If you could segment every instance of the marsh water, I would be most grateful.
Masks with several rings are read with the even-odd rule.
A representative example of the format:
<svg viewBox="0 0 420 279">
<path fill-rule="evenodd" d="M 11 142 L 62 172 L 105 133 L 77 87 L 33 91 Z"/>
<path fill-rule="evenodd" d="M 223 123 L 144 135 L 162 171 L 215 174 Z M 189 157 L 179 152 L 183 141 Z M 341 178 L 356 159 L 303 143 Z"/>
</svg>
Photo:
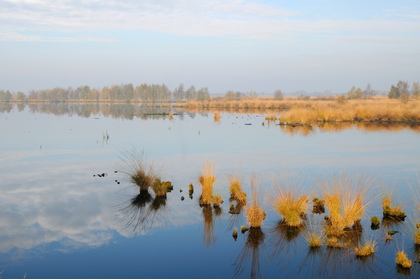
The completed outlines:
<svg viewBox="0 0 420 279">
<path fill-rule="evenodd" d="M 333 125 L 313 128 L 281 126 L 265 121 L 266 112 L 221 112 L 221 120 L 215 121 L 212 112 L 129 105 L 97 105 L 51 104 L 20 105 L 0 104 L 1 143 L 0 148 L 0 264 L 1 278 L 144 278 L 361 278 L 420 277 L 420 250 L 414 245 L 413 233 L 418 217 L 420 178 L 420 135 L 418 127 L 398 125 Z M 355 258 L 354 247 L 309 249 L 302 230 L 289 228 L 281 223 L 282 218 L 273 208 L 270 199 L 281 181 L 298 181 L 290 187 L 309 196 L 322 197 L 321 182 L 343 174 L 350 176 L 363 175 L 375 180 L 366 196 L 367 207 L 358 234 L 359 241 L 373 240 L 377 242 L 374 255 L 366 258 Z M 229 211 L 228 177 L 233 174 L 240 175 L 246 192 L 250 195 L 250 178 L 256 176 L 260 189 L 260 203 L 268 213 L 262 227 L 239 234 L 236 240 L 231 236 L 233 230 L 247 224 L 244 212 L 232 215 Z M 171 181 L 174 187 L 165 199 L 155 199 L 152 193 L 148 202 L 138 202 L 139 190 L 124 173 L 124 155 L 134 150 L 144 152 L 158 170 L 163 180 Z M 220 209 L 199 206 L 200 186 L 198 180 L 206 160 L 214 163 L 217 177 L 214 191 L 225 199 Z M 380 229 L 372 230 L 370 224 L 372 215 L 382 217 L 381 196 L 391 192 L 394 202 L 402 206 L 408 216 L 404 222 L 382 222 Z M 406 270 L 395 265 L 395 254 L 403 249 L 413 261 L 413 268 Z M 307 211 L 307 227 L 321 223 L 325 214 L 313 214 Z M 398 231 L 389 242 L 384 241 L 388 230 Z M 196 189 L 191 197 L 187 189 L 191 182 Z"/>
</svg>

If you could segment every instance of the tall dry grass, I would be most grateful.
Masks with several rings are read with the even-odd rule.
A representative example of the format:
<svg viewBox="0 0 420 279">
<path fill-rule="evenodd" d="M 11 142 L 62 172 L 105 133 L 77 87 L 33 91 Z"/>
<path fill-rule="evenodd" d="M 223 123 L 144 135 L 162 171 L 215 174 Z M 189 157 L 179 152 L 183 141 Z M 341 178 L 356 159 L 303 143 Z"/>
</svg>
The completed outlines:
<svg viewBox="0 0 420 279">
<path fill-rule="evenodd" d="M 345 229 L 355 225 L 358 220 L 360 220 L 364 212 L 369 201 L 366 200 L 367 196 L 367 192 L 375 180 L 365 175 L 357 175 L 353 177 L 348 174 L 335 175 L 329 180 L 325 180 L 320 183 L 320 187 L 324 191 L 325 199 L 325 204 L 329 212 L 329 219 L 325 227 L 327 236 L 340 236 L 345 233 Z"/>
<path fill-rule="evenodd" d="M 234 200 L 239 204 L 242 206 L 245 206 L 247 202 L 247 198 L 246 194 L 243 190 L 243 189 L 240 176 L 234 175 L 230 175 L 228 176 L 229 184 L 230 200 Z"/>
<path fill-rule="evenodd" d="M 140 191 L 146 191 L 154 184 L 155 180 L 160 179 L 158 170 L 156 166 L 151 162 L 147 160 L 145 152 L 143 151 L 138 152 L 136 149 L 129 151 L 124 151 L 121 156 L 122 162 L 120 165 L 120 171 L 127 176 L 133 184 L 137 185 L 140 189 Z"/>
<path fill-rule="evenodd" d="M 293 227 L 299 226 L 303 223 L 302 218 L 308 210 L 309 205 L 308 204 L 309 201 L 307 196 L 305 195 L 298 196 L 292 192 L 287 192 L 278 187 L 277 192 L 277 196 L 275 196 L 272 202 L 275 209 L 280 215 L 282 215 L 286 224 Z"/>
<path fill-rule="evenodd" d="M 307 102 L 310 104 L 305 106 L 292 105 L 291 108 L 281 115 L 280 122 L 303 124 L 310 124 L 322 122 L 342 122 L 365 121 L 371 122 L 380 121 L 411 121 L 420 122 L 420 101 L 415 99 L 407 103 L 392 99 L 384 98 L 379 99 L 359 100 L 350 100 L 343 105 L 333 101 Z"/>
<path fill-rule="evenodd" d="M 216 178 L 215 173 L 215 169 L 214 164 L 209 162 L 210 161 L 206 161 L 203 167 L 203 172 L 201 176 L 199 178 L 199 183 L 201 184 L 202 188 L 202 194 L 200 198 L 200 204 L 205 205 L 209 205 L 212 203 L 213 199 L 213 186 L 215 182 Z"/>
<path fill-rule="evenodd" d="M 251 191 L 252 189 L 251 201 L 250 205 L 246 207 L 246 216 L 248 224 L 251 228 L 260 228 L 266 216 L 266 212 L 260 207 L 259 186 L 257 179 L 254 175 L 251 179 Z"/>
</svg>

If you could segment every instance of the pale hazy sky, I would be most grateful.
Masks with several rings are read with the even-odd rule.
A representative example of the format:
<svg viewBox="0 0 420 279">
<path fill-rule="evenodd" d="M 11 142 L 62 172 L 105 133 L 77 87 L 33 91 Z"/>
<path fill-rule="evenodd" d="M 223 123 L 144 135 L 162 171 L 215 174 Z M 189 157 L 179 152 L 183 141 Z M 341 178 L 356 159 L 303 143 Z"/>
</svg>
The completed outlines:
<svg viewBox="0 0 420 279">
<path fill-rule="evenodd" d="M 395 1 L 381 0 L 366 1 L 316 0 L 306 1 L 176 0 L 0 0 L 0 89 L 26 92 L 31 89 L 87 85 L 94 87 L 125 83 L 164 83 L 172 89 L 182 82 L 185 86 L 208 87 L 211 93 L 224 93 L 228 90 L 254 91 L 271 94 L 276 88 L 288 92 L 303 90 L 308 92 L 330 90 L 335 93 L 347 92 L 353 85 L 364 88 L 369 82 L 375 90 L 387 90 L 399 80 L 409 81 L 410 87 L 414 81 L 420 81 L 420 1 Z"/>
</svg>

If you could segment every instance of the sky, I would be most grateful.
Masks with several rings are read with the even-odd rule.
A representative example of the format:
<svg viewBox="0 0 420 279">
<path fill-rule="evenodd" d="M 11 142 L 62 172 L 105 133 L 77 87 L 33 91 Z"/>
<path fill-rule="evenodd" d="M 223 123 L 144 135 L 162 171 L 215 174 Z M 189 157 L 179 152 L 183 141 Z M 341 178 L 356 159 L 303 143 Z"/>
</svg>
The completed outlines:
<svg viewBox="0 0 420 279">
<path fill-rule="evenodd" d="M 368 1 L 314 0 L 309 1 L 239 0 L 90 0 L 0 0 L 0 89 L 27 92 L 33 89 L 87 85 L 100 88 L 113 84 L 132 83 L 166 84 L 172 90 L 182 82 L 186 88 L 193 84 L 196 88 L 207 87 L 211 94 L 223 94 L 229 90 L 248 92 L 252 90 L 262 94 L 272 94 L 277 88 L 286 93 L 299 91 L 345 93 L 353 86 L 365 88 L 369 82 L 373 90 L 387 90 L 400 80 L 406 81 L 410 84 L 420 80 L 420 1 L 403 0 L 399 1 L 377 0 Z"/>
</svg>

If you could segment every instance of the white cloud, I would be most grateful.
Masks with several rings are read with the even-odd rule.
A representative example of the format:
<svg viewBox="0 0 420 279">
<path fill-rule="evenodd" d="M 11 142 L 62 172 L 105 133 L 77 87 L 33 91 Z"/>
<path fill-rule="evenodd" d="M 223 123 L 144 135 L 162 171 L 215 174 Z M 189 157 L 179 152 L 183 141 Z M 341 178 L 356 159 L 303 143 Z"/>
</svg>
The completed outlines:
<svg viewBox="0 0 420 279">
<path fill-rule="evenodd" d="M 45 35 L 30 35 L 34 32 L 48 32 L 52 31 L 62 34 L 68 32 L 105 32 L 123 30 L 143 30 L 180 35 L 205 36 L 237 36 L 242 38 L 263 39 L 273 39 L 286 34 L 291 35 L 308 32 L 314 33 L 349 32 L 397 32 L 420 31 L 420 22 L 370 19 L 366 20 L 334 20 L 326 18 L 318 20 L 301 19 L 299 11 L 286 10 L 257 2 L 236 0 L 224 1 L 194 1 L 190 0 L 170 1 L 126 1 L 122 2 L 112 1 L 33 1 L 26 0 L 22 1 L 12 0 L 9 6 L 5 5 L 0 14 L 4 27 L 0 29 L 4 41 L 74 41 L 113 41 L 100 36 L 69 38 L 61 35 L 56 38 Z"/>
</svg>

